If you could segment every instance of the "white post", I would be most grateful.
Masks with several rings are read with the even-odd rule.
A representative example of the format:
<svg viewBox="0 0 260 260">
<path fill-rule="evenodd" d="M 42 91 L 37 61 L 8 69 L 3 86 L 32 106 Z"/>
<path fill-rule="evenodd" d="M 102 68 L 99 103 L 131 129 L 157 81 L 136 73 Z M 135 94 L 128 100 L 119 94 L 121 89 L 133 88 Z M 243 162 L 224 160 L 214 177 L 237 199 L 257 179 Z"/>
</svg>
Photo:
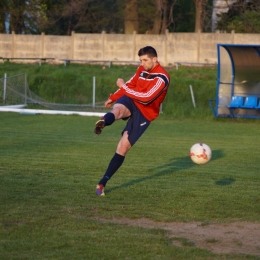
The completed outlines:
<svg viewBox="0 0 260 260">
<path fill-rule="evenodd" d="M 190 85 L 190 90 L 193 104 L 194 108 L 196 108 L 195 100 L 193 90 L 192 85 Z"/>
<path fill-rule="evenodd" d="M 160 113 L 159 111 L 160 114 L 163 113 L 162 104 L 161 102 L 160 109 Z"/>
<path fill-rule="evenodd" d="M 93 76 L 93 94 L 92 107 L 95 108 L 95 93 L 96 83 L 95 76 Z"/>
<path fill-rule="evenodd" d="M 27 105 L 27 76 L 25 73 L 25 79 L 23 80 L 25 80 L 24 84 L 25 88 L 25 97 L 24 104 Z"/>
<path fill-rule="evenodd" d="M 3 97 L 3 104 L 5 104 L 6 98 L 6 79 L 7 81 L 6 77 L 7 79 L 7 75 L 5 72 L 4 77 L 4 84 Z"/>
</svg>

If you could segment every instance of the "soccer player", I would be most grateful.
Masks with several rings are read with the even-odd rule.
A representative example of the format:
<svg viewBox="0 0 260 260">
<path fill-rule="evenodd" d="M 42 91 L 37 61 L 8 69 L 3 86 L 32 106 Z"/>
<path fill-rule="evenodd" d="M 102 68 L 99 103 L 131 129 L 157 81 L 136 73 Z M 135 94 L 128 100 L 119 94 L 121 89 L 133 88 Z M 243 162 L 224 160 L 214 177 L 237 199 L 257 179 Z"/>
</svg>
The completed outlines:
<svg viewBox="0 0 260 260">
<path fill-rule="evenodd" d="M 110 162 L 106 171 L 103 177 L 99 182 L 96 188 L 96 193 L 98 196 L 105 195 L 104 189 L 108 181 L 119 168 L 121 166 L 128 151 L 135 143 L 150 125 L 150 122 L 157 118 L 160 110 L 160 106 L 164 99 L 168 89 L 170 81 L 169 75 L 160 64 L 158 61 L 156 50 L 151 46 L 147 46 L 140 49 L 138 55 L 141 63 L 133 77 L 126 82 L 120 78 L 117 79 L 116 83 L 119 89 L 115 93 L 111 94 L 105 103 L 105 107 L 110 108 L 114 102 L 115 103 L 112 110 L 104 115 L 100 120 L 96 122 L 94 133 L 98 135 L 100 134 L 104 127 L 111 125 L 114 121 L 119 119 L 128 120 L 126 125 L 122 132 L 122 136 L 117 146 L 116 151 Z"/>
</svg>

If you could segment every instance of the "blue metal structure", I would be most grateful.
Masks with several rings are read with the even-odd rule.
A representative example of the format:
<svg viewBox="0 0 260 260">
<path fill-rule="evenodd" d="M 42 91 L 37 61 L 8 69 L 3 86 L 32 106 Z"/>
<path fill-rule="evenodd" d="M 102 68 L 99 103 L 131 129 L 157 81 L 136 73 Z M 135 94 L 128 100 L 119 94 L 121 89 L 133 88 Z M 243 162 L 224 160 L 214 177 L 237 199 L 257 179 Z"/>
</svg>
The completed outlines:
<svg viewBox="0 0 260 260">
<path fill-rule="evenodd" d="M 260 97 L 260 45 L 222 44 L 218 44 L 217 47 L 218 63 L 218 67 L 216 87 L 216 100 L 209 100 L 210 105 L 215 117 L 231 117 L 254 118 L 260 118 L 260 105 L 259 101 Z M 239 100 L 243 103 L 235 106 L 231 103 L 235 100 Z M 213 105 L 213 101 L 215 101 L 215 106 Z"/>
</svg>

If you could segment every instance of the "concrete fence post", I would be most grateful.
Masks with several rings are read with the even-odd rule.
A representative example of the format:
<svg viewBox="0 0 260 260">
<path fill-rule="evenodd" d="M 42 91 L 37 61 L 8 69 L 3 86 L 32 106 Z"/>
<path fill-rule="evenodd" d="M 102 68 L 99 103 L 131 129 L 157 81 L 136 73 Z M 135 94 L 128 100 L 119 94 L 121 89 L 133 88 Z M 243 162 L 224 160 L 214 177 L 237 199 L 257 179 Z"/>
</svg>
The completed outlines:
<svg viewBox="0 0 260 260">
<path fill-rule="evenodd" d="M 15 52 L 16 54 L 15 49 L 15 33 L 16 32 L 12 31 L 12 55 L 11 53 L 12 58 L 15 58 Z"/>
<path fill-rule="evenodd" d="M 71 48 L 70 59 L 74 59 L 74 51 L 75 45 L 74 47 L 75 43 L 74 45 L 75 41 L 75 33 L 73 30 L 71 33 Z"/>
<path fill-rule="evenodd" d="M 231 43 L 234 44 L 235 42 L 235 30 L 232 30 L 231 33 Z"/>
<path fill-rule="evenodd" d="M 197 63 L 201 62 L 200 61 L 200 53 L 201 45 L 200 47 L 201 43 L 201 38 L 200 40 L 201 36 L 200 38 L 201 34 L 201 30 L 198 30 L 197 35 Z"/>
<path fill-rule="evenodd" d="M 133 31 L 133 45 L 132 43 L 133 47 L 133 53 L 132 60 L 134 61 L 137 54 L 136 53 L 136 48 L 137 50 L 136 45 L 136 31 Z"/>
<path fill-rule="evenodd" d="M 101 39 L 102 43 L 101 42 L 102 48 L 102 59 L 104 60 L 105 46 L 105 36 L 106 32 L 104 31 L 102 31 Z"/>
<path fill-rule="evenodd" d="M 41 50 L 40 57 L 43 58 L 45 57 L 45 50 L 44 52 L 45 48 L 45 41 L 44 43 L 45 39 L 45 34 L 43 31 L 41 34 Z"/>
<path fill-rule="evenodd" d="M 168 64 L 168 54 L 167 56 L 168 52 L 168 38 L 169 30 L 167 29 L 165 30 L 164 41 L 164 51 L 163 49 L 164 55 L 164 63 L 166 67 Z"/>
</svg>

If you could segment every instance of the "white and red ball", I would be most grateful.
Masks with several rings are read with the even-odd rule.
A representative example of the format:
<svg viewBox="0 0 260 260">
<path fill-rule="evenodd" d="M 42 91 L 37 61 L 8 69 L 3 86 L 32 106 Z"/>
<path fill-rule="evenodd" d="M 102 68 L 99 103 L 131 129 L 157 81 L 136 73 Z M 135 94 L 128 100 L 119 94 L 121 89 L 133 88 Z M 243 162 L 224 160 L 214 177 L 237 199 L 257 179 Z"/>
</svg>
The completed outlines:
<svg viewBox="0 0 260 260">
<path fill-rule="evenodd" d="M 190 157 L 193 162 L 197 164 L 206 164 L 211 158 L 212 153 L 210 148 L 207 144 L 203 143 L 195 143 L 190 149 Z"/>
</svg>

